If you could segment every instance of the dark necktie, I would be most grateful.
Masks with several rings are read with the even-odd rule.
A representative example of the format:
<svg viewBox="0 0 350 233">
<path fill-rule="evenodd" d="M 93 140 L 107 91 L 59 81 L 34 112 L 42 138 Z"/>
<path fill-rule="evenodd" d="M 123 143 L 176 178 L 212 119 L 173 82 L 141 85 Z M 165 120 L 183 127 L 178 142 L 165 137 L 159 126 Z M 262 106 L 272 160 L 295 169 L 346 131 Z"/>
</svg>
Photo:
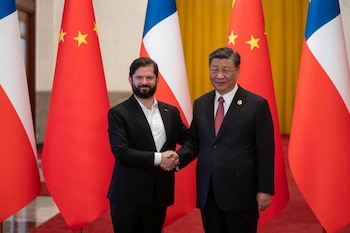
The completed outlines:
<svg viewBox="0 0 350 233">
<path fill-rule="evenodd" d="M 215 117 L 215 134 L 217 135 L 222 123 L 224 116 L 224 109 L 223 105 L 224 101 L 223 97 L 219 97 L 218 102 L 219 102 L 217 110 Z"/>
</svg>

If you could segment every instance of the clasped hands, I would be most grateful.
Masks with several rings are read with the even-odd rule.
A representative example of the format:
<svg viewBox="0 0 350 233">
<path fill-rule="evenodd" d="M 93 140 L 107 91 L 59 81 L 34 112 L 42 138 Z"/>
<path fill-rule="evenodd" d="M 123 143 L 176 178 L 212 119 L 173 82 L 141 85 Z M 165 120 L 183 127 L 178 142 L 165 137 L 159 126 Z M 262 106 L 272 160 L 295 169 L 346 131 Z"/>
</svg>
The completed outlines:
<svg viewBox="0 0 350 233">
<path fill-rule="evenodd" d="M 166 151 L 161 153 L 161 161 L 159 166 L 164 170 L 166 171 L 170 171 L 174 169 L 177 164 L 179 164 L 179 158 L 178 154 L 174 151 L 170 150 Z"/>
</svg>

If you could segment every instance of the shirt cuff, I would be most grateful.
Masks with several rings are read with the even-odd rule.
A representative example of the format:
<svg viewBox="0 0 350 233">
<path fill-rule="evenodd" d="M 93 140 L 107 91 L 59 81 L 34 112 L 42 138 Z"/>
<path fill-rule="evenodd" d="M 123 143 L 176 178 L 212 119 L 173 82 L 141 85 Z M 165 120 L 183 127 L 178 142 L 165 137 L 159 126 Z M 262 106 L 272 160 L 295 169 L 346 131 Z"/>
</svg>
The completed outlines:
<svg viewBox="0 0 350 233">
<path fill-rule="evenodd" d="M 154 166 L 159 166 L 161 162 L 161 153 L 157 152 L 155 152 L 154 155 Z"/>
</svg>

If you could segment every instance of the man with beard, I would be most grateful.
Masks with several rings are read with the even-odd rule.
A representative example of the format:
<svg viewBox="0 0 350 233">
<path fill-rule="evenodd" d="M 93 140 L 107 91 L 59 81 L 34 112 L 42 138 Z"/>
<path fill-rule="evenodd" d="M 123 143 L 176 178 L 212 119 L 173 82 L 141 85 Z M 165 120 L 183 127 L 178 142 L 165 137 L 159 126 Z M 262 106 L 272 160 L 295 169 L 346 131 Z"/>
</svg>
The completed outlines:
<svg viewBox="0 0 350 233">
<path fill-rule="evenodd" d="M 115 158 L 115 165 L 108 195 L 114 232 L 119 233 L 160 233 L 165 219 L 167 207 L 174 203 L 174 168 L 178 162 L 178 156 L 174 151 L 176 144 L 182 144 L 190 135 L 189 129 L 182 122 L 179 111 L 176 107 L 156 100 L 154 96 L 158 82 L 158 65 L 151 59 L 144 56 L 133 61 L 130 67 L 128 79 L 134 94 L 128 99 L 110 109 L 108 115 L 109 126 L 108 130 L 111 148 Z"/>
</svg>

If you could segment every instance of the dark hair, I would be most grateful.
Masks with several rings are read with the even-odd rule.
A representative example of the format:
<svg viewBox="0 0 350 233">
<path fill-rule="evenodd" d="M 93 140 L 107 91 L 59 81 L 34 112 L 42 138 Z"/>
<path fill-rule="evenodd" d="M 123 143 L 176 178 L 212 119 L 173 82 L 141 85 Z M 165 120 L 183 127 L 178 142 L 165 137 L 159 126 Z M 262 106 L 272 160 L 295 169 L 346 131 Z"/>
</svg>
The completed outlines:
<svg viewBox="0 0 350 233">
<path fill-rule="evenodd" d="M 138 68 L 148 66 L 150 65 L 154 65 L 153 66 L 154 73 L 158 79 L 158 66 L 156 62 L 150 58 L 148 57 L 142 57 L 135 59 L 131 64 L 129 70 L 129 75 L 131 78 Z"/>
<path fill-rule="evenodd" d="M 225 47 L 221 48 L 219 48 L 210 53 L 209 58 L 209 65 L 211 65 L 212 60 L 216 58 L 221 59 L 230 59 L 232 60 L 235 67 L 237 68 L 239 67 L 241 62 L 239 53 L 235 51 L 231 48 Z"/>
</svg>

